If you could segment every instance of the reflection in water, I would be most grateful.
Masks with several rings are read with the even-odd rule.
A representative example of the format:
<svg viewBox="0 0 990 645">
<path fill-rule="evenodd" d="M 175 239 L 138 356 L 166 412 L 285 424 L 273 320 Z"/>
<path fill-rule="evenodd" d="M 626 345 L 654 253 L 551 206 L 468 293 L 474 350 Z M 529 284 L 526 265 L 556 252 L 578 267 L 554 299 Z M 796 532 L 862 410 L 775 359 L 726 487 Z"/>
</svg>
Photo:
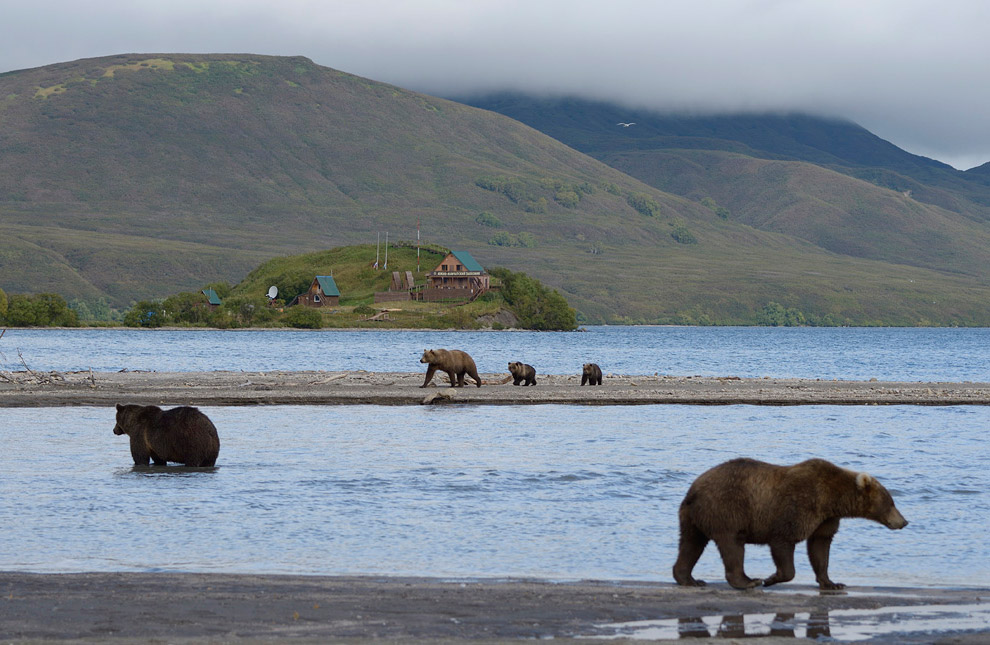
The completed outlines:
<svg viewBox="0 0 990 645">
<path fill-rule="evenodd" d="M 611 634 L 594 636 L 601 639 L 663 640 L 701 638 L 729 638 L 736 639 L 775 636 L 790 638 L 826 638 L 847 641 L 867 640 L 878 636 L 917 633 L 933 633 L 951 631 L 985 631 L 990 628 L 990 604 L 972 604 L 968 605 L 951 605 L 886 607 L 877 609 L 841 609 L 826 611 L 789 613 L 688 617 L 650 621 L 640 621 L 598 626 Z"/>
<path fill-rule="evenodd" d="M 826 611 L 808 614 L 776 613 L 768 622 L 764 619 L 769 615 L 727 615 L 720 618 L 716 629 L 707 624 L 718 617 L 681 617 L 676 620 L 677 636 L 681 638 L 750 638 L 772 636 L 799 638 L 808 638 L 831 637 L 828 614 Z"/>
</svg>

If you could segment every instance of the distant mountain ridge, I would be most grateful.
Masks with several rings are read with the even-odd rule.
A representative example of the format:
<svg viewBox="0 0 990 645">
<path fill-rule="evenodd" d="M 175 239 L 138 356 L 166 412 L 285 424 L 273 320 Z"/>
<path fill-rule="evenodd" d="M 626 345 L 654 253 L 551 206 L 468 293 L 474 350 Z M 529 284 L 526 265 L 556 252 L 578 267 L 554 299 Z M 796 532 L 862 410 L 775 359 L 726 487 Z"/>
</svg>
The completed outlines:
<svg viewBox="0 0 990 645">
<path fill-rule="evenodd" d="M 560 290 L 587 322 L 752 324 L 769 302 L 800 310 L 816 320 L 855 324 L 990 324 L 986 214 L 977 201 L 950 184 L 924 183 L 914 176 L 930 172 L 947 181 L 981 186 L 935 165 L 904 159 L 895 169 L 851 165 L 851 159 L 898 152 L 820 144 L 821 135 L 784 136 L 801 122 L 780 120 L 773 135 L 732 139 L 677 135 L 676 149 L 669 134 L 614 133 L 608 128 L 591 129 L 582 113 L 555 115 L 568 127 L 554 138 L 506 116 L 322 67 L 305 58 L 250 55 L 126 54 L 0 74 L 0 287 L 9 293 L 56 291 L 70 300 L 106 297 L 116 304 L 198 288 L 217 280 L 237 281 L 267 258 L 375 241 L 377 233 L 413 240 L 419 222 L 424 241 L 468 250 L 485 266 L 523 271 Z M 830 161 L 825 166 L 794 158 L 815 153 Z M 723 124 L 696 132 L 728 137 Z M 877 181 L 862 181 L 851 173 L 877 174 Z"/>
</svg>

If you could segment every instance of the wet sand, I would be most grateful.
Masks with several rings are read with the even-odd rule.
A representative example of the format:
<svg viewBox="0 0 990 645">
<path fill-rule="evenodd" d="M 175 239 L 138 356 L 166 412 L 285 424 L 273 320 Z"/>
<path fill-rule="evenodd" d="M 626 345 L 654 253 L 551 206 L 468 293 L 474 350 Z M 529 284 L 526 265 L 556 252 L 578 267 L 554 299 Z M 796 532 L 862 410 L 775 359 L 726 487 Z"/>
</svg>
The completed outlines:
<svg viewBox="0 0 990 645">
<path fill-rule="evenodd" d="M 828 636 L 840 626 L 830 616 L 851 609 L 881 611 L 886 607 L 906 607 L 897 614 L 905 628 L 901 633 L 882 635 L 876 642 L 988 642 L 990 628 L 951 635 L 909 634 L 912 620 L 935 606 L 990 604 L 990 590 L 916 590 L 861 588 L 845 594 L 819 594 L 815 588 L 798 586 L 740 592 L 719 584 L 698 590 L 662 583 L 499 581 L 443 581 L 434 579 L 158 573 L 26 574 L 0 572 L 0 642 L 34 642 L 77 640 L 124 642 L 340 642 L 411 640 L 439 642 L 474 642 L 553 638 L 565 640 L 617 635 L 615 623 L 680 618 L 685 632 L 702 617 L 721 617 L 721 637 L 711 642 L 726 642 L 725 637 L 753 637 L 742 629 L 744 615 L 775 614 L 780 624 L 765 642 L 792 642 L 794 636 Z M 810 613 L 816 626 L 789 631 L 788 620 Z"/>
<path fill-rule="evenodd" d="M 828 404 L 833 405 L 943 405 L 990 404 L 990 383 L 937 383 L 793 379 L 644 375 L 606 375 L 602 387 L 580 386 L 579 375 L 538 375 L 538 385 L 528 387 L 499 384 L 508 374 L 483 374 L 484 387 L 449 388 L 445 377 L 436 376 L 431 386 L 423 389 L 424 372 L 380 373 L 357 371 L 335 372 L 310 371 L 294 372 L 111 372 L 40 373 L 0 372 L 0 407 L 101 406 L 120 402 L 163 405 L 335 405 L 358 404 L 399 405 L 421 404 L 429 396 L 435 403 L 474 404 L 572 404 L 595 405 L 668 404 L 728 405 L 733 404 L 774 405 Z"/>
</svg>

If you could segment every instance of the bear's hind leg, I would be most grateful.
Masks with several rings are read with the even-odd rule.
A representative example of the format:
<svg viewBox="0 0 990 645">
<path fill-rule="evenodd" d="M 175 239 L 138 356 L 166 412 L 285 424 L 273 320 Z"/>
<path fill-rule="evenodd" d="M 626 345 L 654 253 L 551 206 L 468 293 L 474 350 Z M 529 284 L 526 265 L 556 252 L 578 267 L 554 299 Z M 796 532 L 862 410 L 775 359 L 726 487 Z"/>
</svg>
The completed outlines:
<svg viewBox="0 0 990 645">
<path fill-rule="evenodd" d="M 795 543 L 777 543 L 770 546 L 772 558 L 776 567 L 776 572 L 762 582 L 764 586 L 770 586 L 774 584 L 787 582 L 793 579 L 795 575 L 794 560 Z"/>
<path fill-rule="evenodd" d="M 705 586 L 705 582 L 692 577 L 693 569 L 709 542 L 709 538 L 691 524 L 689 520 L 682 519 L 678 558 L 673 567 L 673 577 L 678 584 L 684 586 Z"/>
<path fill-rule="evenodd" d="M 762 580 L 748 577 L 744 571 L 744 562 L 745 544 L 741 536 L 733 535 L 729 536 L 721 535 L 713 538 L 720 552 L 724 566 L 726 579 L 731 586 L 737 589 L 747 589 L 758 586 L 762 583 Z"/>
</svg>

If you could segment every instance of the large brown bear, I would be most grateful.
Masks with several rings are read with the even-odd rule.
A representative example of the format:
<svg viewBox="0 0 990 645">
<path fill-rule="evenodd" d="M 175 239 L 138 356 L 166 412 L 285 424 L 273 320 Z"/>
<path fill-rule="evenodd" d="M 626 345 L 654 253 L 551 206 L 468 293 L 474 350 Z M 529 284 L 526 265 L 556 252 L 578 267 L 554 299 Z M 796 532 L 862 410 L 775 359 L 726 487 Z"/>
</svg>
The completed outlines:
<svg viewBox="0 0 990 645">
<path fill-rule="evenodd" d="M 429 364 L 424 383 L 421 387 L 425 388 L 429 385 L 435 373 L 438 369 L 447 373 L 452 387 L 463 387 L 465 383 L 465 373 L 473 378 L 478 387 L 481 387 L 481 381 L 474 360 L 467 353 L 460 350 L 428 349 L 423 352 L 420 362 Z"/>
<path fill-rule="evenodd" d="M 534 387 L 537 383 L 536 378 L 536 370 L 530 365 L 519 362 L 508 362 L 508 368 L 513 378 L 513 385 L 517 386 L 521 383 L 525 386 L 533 385 Z"/>
<path fill-rule="evenodd" d="M 779 466 L 741 457 L 724 463 L 700 475 L 691 486 L 679 509 L 680 529 L 679 556 L 673 568 L 674 579 L 681 585 L 702 586 L 706 583 L 692 578 L 692 570 L 710 539 L 719 547 L 729 585 L 740 589 L 786 582 L 794 578 L 794 551 L 797 543 L 806 540 L 808 555 L 821 590 L 840 589 L 846 585 L 832 582 L 828 575 L 830 545 L 842 518 L 864 518 L 874 520 L 892 529 L 900 529 L 909 524 L 896 508 L 889 492 L 869 474 L 847 470 L 821 459 L 811 459 L 792 466 Z M 777 571 L 765 580 L 751 579 L 744 572 L 744 544 L 768 544 Z"/>
<path fill-rule="evenodd" d="M 207 416 L 194 407 L 179 407 L 164 411 L 156 406 L 124 405 L 116 404 L 116 424 L 112 432 L 117 435 L 127 434 L 130 439 L 131 454 L 136 465 L 148 465 L 150 459 L 156 465 L 164 465 L 168 462 L 175 462 L 194 467 L 214 466 L 218 455 L 220 443 L 216 428 Z"/>
<path fill-rule="evenodd" d="M 586 383 L 593 386 L 602 384 L 602 372 L 599 366 L 594 363 L 588 363 L 583 365 L 582 378 L 581 384 L 583 387 Z"/>
</svg>

